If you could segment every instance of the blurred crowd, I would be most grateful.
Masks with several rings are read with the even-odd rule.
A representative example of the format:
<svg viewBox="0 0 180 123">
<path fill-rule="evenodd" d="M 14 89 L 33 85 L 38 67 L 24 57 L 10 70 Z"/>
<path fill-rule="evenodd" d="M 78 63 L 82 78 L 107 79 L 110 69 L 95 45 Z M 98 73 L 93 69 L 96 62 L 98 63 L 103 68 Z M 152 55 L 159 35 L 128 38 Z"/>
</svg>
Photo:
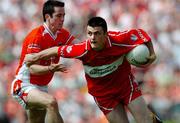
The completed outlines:
<svg viewBox="0 0 180 123">
<path fill-rule="evenodd" d="M 143 69 L 133 67 L 133 71 L 143 91 L 145 99 L 151 108 L 158 113 L 160 117 L 167 121 L 174 123 L 180 123 L 180 51 L 180 0 L 64 0 L 66 9 L 66 13 L 64 26 L 78 38 L 83 40 L 85 37 L 85 30 L 87 19 L 93 16 L 100 16 L 106 19 L 110 30 L 119 30 L 121 31 L 133 28 L 141 28 L 148 32 L 152 38 L 154 47 L 157 54 L 157 60 L 150 67 Z M 10 97 L 10 85 L 13 80 L 21 51 L 21 45 L 24 38 L 28 32 L 35 27 L 43 23 L 42 14 L 41 10 L 44 0 L 0 0 L 0 78 L 0 123 L 25 123 L 26 117 L 24 110 Z M 66 59 L 62 58 L 61 62 L 69 66 L 69 72 L 65 74 L 63 73 L 56 73 L 50 85 L 49 91 L 57 98 L 59 105 L 60 111 L 66 123 L 107 123 L 102 113 L 95 104 L 93 98 L 88 94 L 84 77 L 84 72 L 80 61 L 73 59 Z M 133 121 L 130 115 L 129 118 Z"/>
</svg>

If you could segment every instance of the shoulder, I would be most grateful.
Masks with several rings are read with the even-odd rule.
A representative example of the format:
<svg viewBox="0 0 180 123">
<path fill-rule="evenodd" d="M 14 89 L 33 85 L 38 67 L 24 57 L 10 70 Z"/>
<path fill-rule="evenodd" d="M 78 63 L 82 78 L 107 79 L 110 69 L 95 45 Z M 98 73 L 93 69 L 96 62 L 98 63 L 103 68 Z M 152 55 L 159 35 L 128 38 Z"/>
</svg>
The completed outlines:
<svg viewBox="0 0 180 123">
<path fill-rule="evenodd" d="M 113 37 L 117 36 L 121 36 L 133 33 L 146 33 L 145 30 L 144 30 L 140 28 L 134 29 L 136 28 L 133 28 L 129 30 L 117 31 L 108 31 L 108 35 Z"/>
<path fill-rule="evenodd" d="M 124 30 L 126 31 L 108 31 L 108 36 L 113 37 L 111 38 L 115 37 L 118 37 L 123 36 L 127 34 L 128 34 L 129 30 Z"/>
<path fill-rule="evenodd" d="M 24 43 L 28 44 L 31 43 L 38 43 L 39 42 L 40 43 L 43 38 L 43 33 L 44 29 L 43 26 L 38 26 L 40 27 L 37 27 L 31 30 L 27 35 L 24 40 Z"/>
<path fill-rule="evenodd" d="M 112 45 L 121 46 L 134 45 L 141 44 L 145 42 L 151 41 L 151 39 L 147 33 L 142 29 L 130 29 L 132 30 L 118 31 L 110 31 L 108 32 L 108 36 Z"/>
<path fill-rule="evenodd" d="M 66 34 L 70 34 L 70 31 L 64 28 L 63 28 L 59 30 L 61 33 Z"/>
<path fill-rule="evenodd" d="M 112 43 L 120 43 L 128 41 L 132 41 L 143 40 L 145 42 L 147 42 L 151 40 L 151 39 L 147 33 L 142 29 L 140 28 L 136 28 L 138 29 L 133 28 L 133 29 L 122 31 L 109 31 L 108 33 L 109 39 L 110 39 Z"/>
<path fill-rule="evenodd" d="M 43 26 L 38 26 L 40 27 L 37 27 L 33 29 L 28 33 L 27 37 L 34 38 L 38 38 L 43 36 L 44 28 Z"/>
<path fill-rule="evenodd" d="M 127 31 L 108 31 L 108 36 L 110 40 L 111 43 L 120 43 L 125 40 L 127 40 L 128 36 L 129 30 L 125 30 Z"/>
<path fill-rule="evenodd" d="M 63 28 L 58 31 L 61 33 L 58 33 L 62 36 L 63 34 L 63 36 L 68 37 L 73 36 L 70 32 L 70 31 L 64 28 Z"/>
<path fill-rule="evenodd" d="M 131 40 L 133 40 L 135 36 L 136 37 L 139 39 L 143 40 L 145 42 L 151 41 L 151 39 L 147 32 L 143 29 L 139 28 L 135 29 L 131 29 L 129 33 Z"/>
<path fill-rule="evenodd" d="M 45 41 L 44 43 L 43 38 L 44 27 L 43 26 L 39 26 L 39 27 L 34 28 L 27 36 L 25 39 L 24 43 L 24 47 L 28 48 L 26 50 L 27 53 L 35 53 L 40 51 L 43 45 L 45 45 Z"/>
<path fill-rule="evenodd" d="M 64 44 L 72 44 L 72 43 L 75 38 L 67 29 L 63 28 L 59 30 L 59 35 L 58 36 L 61 40 L 62 42 L 64 39 Z"/>
</svg>

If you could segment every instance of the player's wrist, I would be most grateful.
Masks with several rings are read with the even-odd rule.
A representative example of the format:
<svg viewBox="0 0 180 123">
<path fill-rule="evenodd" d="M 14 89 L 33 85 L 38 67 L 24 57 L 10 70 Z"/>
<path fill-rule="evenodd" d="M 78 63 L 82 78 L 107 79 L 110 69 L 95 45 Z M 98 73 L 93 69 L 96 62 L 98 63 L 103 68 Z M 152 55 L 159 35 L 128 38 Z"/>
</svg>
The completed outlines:
<svg viewBox="0 0 180 123">
<path fill-rule="evenodd" d="M 48 67 L 48 71 L 52 73 L 54 73 L 53 69 L 52 68 L 50 64 Z"/>
</svg>

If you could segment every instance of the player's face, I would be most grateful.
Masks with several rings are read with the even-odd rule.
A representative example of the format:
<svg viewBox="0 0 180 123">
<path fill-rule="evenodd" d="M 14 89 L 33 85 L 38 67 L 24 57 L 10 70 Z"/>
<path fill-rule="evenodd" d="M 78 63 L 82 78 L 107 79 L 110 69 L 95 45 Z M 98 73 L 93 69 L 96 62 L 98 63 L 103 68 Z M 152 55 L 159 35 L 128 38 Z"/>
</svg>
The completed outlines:
<svg viewBox="0 0 180 123">
<path fill-rule="evenodd" d="M 102 50 L 103 49 L 105 45 L 105 41 L 107 36 L 106 33 L 105 34 L 102 28 L 103 27 L 95 27 L 87 26 L 87 37 L 90 39 L 91 43 L 90 41 L 91 47 L 95 50 Z"/>
<path fill-rule="evenodd" d="M 53 13 L 51 18 L 50 15 L 48 19 L 49 23 L 49 24 L 51 31 L 55 33 L 56 31 L 62 28 L 64 20 L 65 14 L 65 12 L 64 7 L 54 7 L 54 13 Z"/>
</svg>

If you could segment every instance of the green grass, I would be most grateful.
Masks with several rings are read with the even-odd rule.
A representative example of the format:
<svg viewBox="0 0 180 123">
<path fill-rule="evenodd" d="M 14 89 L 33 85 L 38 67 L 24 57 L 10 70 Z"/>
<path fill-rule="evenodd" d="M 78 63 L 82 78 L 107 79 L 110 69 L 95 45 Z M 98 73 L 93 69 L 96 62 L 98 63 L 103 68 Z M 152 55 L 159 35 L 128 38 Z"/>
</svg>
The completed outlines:
<svg viewBox="0 0 180 123">
<path fill-rule="evenodd" d="M 180 121 L 177 121 L 170 120 L 166 121 L 163 121 L 163 123 L 180 123 Z"/>
</svg>

